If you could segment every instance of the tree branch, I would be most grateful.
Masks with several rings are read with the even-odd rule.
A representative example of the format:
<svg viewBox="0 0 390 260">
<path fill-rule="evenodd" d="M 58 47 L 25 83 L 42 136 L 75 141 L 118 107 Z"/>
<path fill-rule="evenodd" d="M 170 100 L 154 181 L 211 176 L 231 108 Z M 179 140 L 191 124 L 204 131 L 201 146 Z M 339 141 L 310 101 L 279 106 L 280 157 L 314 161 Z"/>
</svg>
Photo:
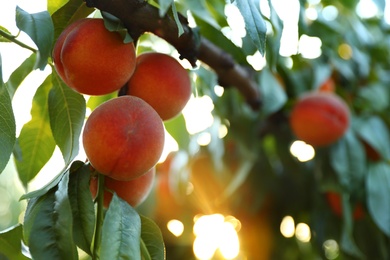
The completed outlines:
<svg viewBox="0 0 390 260">
<path fill-rule="evenodd" d="M 86 0 L 87 7 L 94 7 L 100 10 L 111 14 L 120 19 L 128 30 L 133 39 L 138 39 L 140 35 L 146 32 L 150 32 L 162 38 L 176 48 L 180 55 L 180 59 L 187 59 L 194 67 L 198 59 L 215 71 L 219 78 L 220 85 L 225 87 L 230 86 L 236 87 L 245 98 L 249 105 L 254 109 L 258 109 L 261 103 L 261 100 L 256 83 L 253 79 L 251 73 L 241 65 L 237 64 L 231 56 L 220 48 L 204 38 L 199 38 L 189 26 L 187 21 L 183 16 L 179 16 L 185 33 L 178 37 L 178 28 L 173 18 L 168 15 L 160 17 L 158 8 L 154 7 L 143 0 Z"/>
</svg>

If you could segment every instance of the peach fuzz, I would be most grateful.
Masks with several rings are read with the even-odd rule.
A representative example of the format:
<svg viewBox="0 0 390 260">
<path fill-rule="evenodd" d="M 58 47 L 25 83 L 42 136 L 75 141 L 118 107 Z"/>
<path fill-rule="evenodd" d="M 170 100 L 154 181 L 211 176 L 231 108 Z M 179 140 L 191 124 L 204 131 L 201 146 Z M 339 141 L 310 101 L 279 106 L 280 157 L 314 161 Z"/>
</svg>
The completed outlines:
<svg viewBox="0 0 390 260">
<path fill-rule="evenodd" d="M 314 92 L 303 95 L 296 103 L 290 115 L 290 125 L 294 134 L 301 140 L 314 146 L 325 146 L 333 143 L 343 136 L 349 126 L 350 112 L 348 107 L 344 101 L 335 94 L 327 92 Z"/>
<path fill-rule="evenodd" d="M 120 34 L 116 32 L 111 32 L 106 29 L 104 25 L 103 19 L 93 18 L 84 18 L 73 23 L 64 30 L 59 37 L 56 42 L 53 49 L 53 59 L 55 68 L 62 80 L 70 87 L 79 93 L 91 95 L 102 95 L 114 92 L 124 86 L 134 72 L 136 56 L 135 52 L 134 43 L 129 43 L 125 44 Z"/>
<path fill-rule="evenodd" d="M 104 189 L 103 207 L 108 208 L 113 196 L 113 191 L 119 197 L 128 203 L 133 207 L 136 207 L 145 201 L 151 190 L 155 179 L 155 167 L 154 167 L 148 171 L 148 172 L 137 178 L 133 179 L 129 181 L 120 181 L 104 176 L 104 184 L 105 190 Z M 98 178 L 95 176 L 90 179 L 90 190 L 94 199 L 97 196 L 98 188 Z"/>
<path fill-rule="evenodd" d="M 143 99 L 155 109 L 163 120 L 168 120 L 178 115 L 185 106 L 190 98 L 192 91 L 190 79 L 188 73 L 177 60 L 167 54 L 150 52 L 141 54 L 137 57 L 136 64 L 136 68 L 134 73 L 127 85 L 128 89 L 127 94 L 137 96 Z"/>
<path fill-rule="evenodd" d="M 161 119 L 153 108 L 140 98 L 132 96 L 122 96 L 109 100 L 102 104 L 93 111 L 87 120 L 83 132 L 83 143 L 85 152 L 92 166 L 99 172 L 114 179 L 124 181 L 130 180 L 139 177 L 156 165 L 162 153 L 164 145 L 165 137 L 164 127 Z"/>
</svg>

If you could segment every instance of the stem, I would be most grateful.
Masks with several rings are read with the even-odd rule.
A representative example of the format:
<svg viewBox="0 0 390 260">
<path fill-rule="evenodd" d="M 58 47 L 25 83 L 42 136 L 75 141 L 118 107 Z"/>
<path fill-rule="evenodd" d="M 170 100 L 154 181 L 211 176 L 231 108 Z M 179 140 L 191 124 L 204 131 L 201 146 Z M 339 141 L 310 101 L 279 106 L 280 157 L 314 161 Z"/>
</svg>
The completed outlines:
<svg viewBox="0 0 390 260">
<path fill-rule="evenodd" d="M 37 52 L 37 50 L 16 39 L 16 37 L 0 29 L 0 36 L 1 36 L 22 47 L 31 51 L 35 53 Z"/>
<path fill-rule="evenodd" d="M 99 173 L 98 176 L 98 186 L 97 205 L 97 214 L 95 230 L 95 234 L 93 246 L 93 254 L 92 259 L 95 260 L 99 259 L 99 253 L 100 249 L 102 232 L 102 228 L 104 217 L 104 175 L 103 175 Z"/>
</svg>

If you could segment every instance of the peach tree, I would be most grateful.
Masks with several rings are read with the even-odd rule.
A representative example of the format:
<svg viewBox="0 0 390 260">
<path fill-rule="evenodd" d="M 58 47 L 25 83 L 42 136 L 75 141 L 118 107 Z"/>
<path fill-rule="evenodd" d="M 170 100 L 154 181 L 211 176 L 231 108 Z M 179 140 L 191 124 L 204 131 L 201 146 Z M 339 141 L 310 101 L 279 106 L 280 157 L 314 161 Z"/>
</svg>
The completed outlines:
<svg viewBox="0 0 390 260">
<path fill-rule="evenodd" d="M 358 0 L 322 1 L 306 0 L 286 1 L 248 0 L 177 0 L 84 0 L 48 0 L 45 11 L 30 13 L 17 6 L 15 12 L 16 33 L 0 23 L 0 54 L 5 57 L 5 46 L 13 45 L 28 52 L 29 56 L 7 75 L 3 72 L 10 65 L 0 59 L 0 177 L 15 172 L 16 182 L 0 179 L 0 190 L 5 198 L 22 185 L 23 195 L 7 202 L 10 210 L 17 212 L 9 221 L 0 222 L 0 259 L 194 259 L 190 242 L 170 239 L 164 221 L 175 218 L 189 225 L 196 214 L 222 213 L 236 216 L 241 222 L 241 255 L 249 259 L 314 259 L 386 259 L 390 257 L 390 140 L 389 45 L 390 21 L 385 12 L 386 0 L 373 0 L 368 7 Z M 191 80 L 193 99 L 207 98 L 212 104 L 212 122 L 199 131 L 190 132 L 188 126 L 191 120 L 184 112 L 160 122 L 177 143 L 177 149 L 166 158 L 171 165 L 153 163 L 157 173 L 155 187 L 147 201 L 139 207 L 131 205 L 111 188 L 104 187 L 105 172 L 97 171 L 84 153 L 81 140 L 85 124 L 90 114 L 107 102 L 132 93 L 127 82 L 119 89 L 108 94 L 87 96 L 72 89 L 58 70 L 53 49 L 61 34 L 68 26 L 86 17 L 103 18 L 105 29 L 121 36 L 122 42 L 135 44 L 137 55 L 162 50 L 184 65 Z M 342 118 L 342 132 L 333 127 L 340 119 L 329 103 L 309 105 L 302 110 L 303 115 L 292 128 L 290 116 L 303 95 L 314 94 L 333 96 L 342 101 L 348 119 Z M 16 102 L 20 86 L 32 80 L 29 76 L 37 71 L 47 71 L 28 104 Z M 307 240 L 300 239 L 297 224 L 293 238 L 281 232 L 281 222 L 288 215 L 297 223 L 306 223 L 311 229 Z M 118 62 L 96 60 L 91 76 L 99 79 L 98 69 L 105 68 L 113 72 L 121 70 Z M 63 166 L 49 177 L 43 176 L 57 149 L 60 153 Z M 31 118 L 19 127 L 15 109 L 27 105 L 31 108 Z M 316 137 L 316 141 L 300 140 L 294 128 Z M 45 178 L 45 183 L 36 189 L 28 187 L 37 178 Z M 142 85 L 154 74 L 145 69 L 147 76 L 136 80 Z M 177 73 L 172 70 L 157 77 L 156 86 L 167 75 Z M 164 170 L 169 180 L 161 194 Z M 155 142 L 145 134 L 139 144 Z M 164 109 L 175 102 L 179 96 L 162 104 Z M 123 113 L 122 109 L 107 117 L 116 119 Z M 103 200 L 107 192 L 113 196 L 109 204 Z M 89 40 L 85 38 L 76 44 L 81 49 Z M 330 142 L 325 142 L 336 130 L 338 136 Z M 153 96 L 160 96 L 162 89 L 157 89 Z M 92 181 L 95 185 L 93 195 L 90 189 Z M 102 57 L 103 53 L 95 52 L 93 56 Z M 113 154 L 117 151 L 99 147 Z M 205 135 L 209 138 L 207 142 L 200 141 Z M 100 136 L 107 136 L 103 128 Z M 85 32 L 94 35 L 92 29 Z"/>
</svg>

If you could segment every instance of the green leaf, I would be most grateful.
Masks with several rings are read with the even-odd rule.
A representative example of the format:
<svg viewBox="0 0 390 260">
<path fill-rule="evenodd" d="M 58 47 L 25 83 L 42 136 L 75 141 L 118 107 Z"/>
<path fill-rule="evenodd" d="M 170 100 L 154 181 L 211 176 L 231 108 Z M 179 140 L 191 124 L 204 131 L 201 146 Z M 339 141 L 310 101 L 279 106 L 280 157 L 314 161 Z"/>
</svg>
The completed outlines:
<svg viewBox="0 0 390 260">
<path fill-rule="evenodd" d="M 390 159 L 390 136 L 389 131 L 386 125 L 380 117 L 374 116 L 369 117 L 360 120 L 355 127 L 360 137 L 363 139 L 377 151 L 381 154 L 384 159 Z"/>
<path fill-rule="evenodd" d="M 28 34 L 38 48 L 39 54 L 36 61 L 35 68 L 44 69 L 47 63 L 48 59 L 51 54 L 52 46 L 54 38 L 54 29 L 52 21 L 50 15 L 47 11 L 43 11 L 38 13 L 30 14 L 25 11 L 17 6 L 16 9 L 16 24 L 19 29 L 24 32 Z"/>
<path fill-rule="evenodd" d="M 54 71 L 52 74 L 53 87 L 49 94 L 49 112 L 51 129 L 55 140 L 61 151 L 64 158 L 65 164 L 69 164 L 79 152 L 79 139 L 84 122 L 86 109 L 85 100 L 83 96 L 69 88 Z"/>
<path fill-rule="evenodd" d="M 189 0 L 185 0 L 185 4 L 189 11 L 190 10 L 192 14 L 194 14 L 200 19 L 207 23 L 216 29 L 220 30 L 222 28 L 221 27 L 214 18 L 207 8 L 207 4 L 209 4 L 204 0 L 195 1 Z"/>
<path fill-rule="evenodd" d="M 342 139 L 341 139 L 332 146 L 330 152 L 330 161 L 333 168 L 337 174 L 340 183 L 350 191 L 354 189 L 360 188 L 364 180 L 366 170 L 365 161 L 365 153 L 364 148 L 360 141 L 354 133 L 353 131 L 348 130 Z"/>
<path fill-rule="evenodd" d="M 94 8 L 90 8 L 86 6 L 85 1 L 81 0 L 69 0 L 66 4 L 52 14 L 52 18 L 54 27 L 54 39 L 56 40 L 61 33 L 64 29 L 66 27 L 72 23 L 82 18 L 85 18 L 95 10 Z"/>
<path fill-rule="evenodd" d="M 36 198 L 36 197 L 40 197 L 47 193 L 58 184 L 61 180 L 64 174 L 68 172 L 68 170 L 63 170 L 49 182 L 41 188 L 37 190 L 27 193 L 21 196 L 20 200 Z"/>
<path fill-rule="evenodd" d="M 383 232 L 390 238 L 390 199 L 390 165 L 383 162 L 375 163 L 369 165 L 368 174 L 366 183 L 367 195 L 367 203 L 368 209 L 374 221 L 379 228 Z"/>
<path fill-rule="evenodd" d="M 140 246 L 141 230 L 141 222 L 139 214 L 126 202 L 120 199 L 115 193 L 111 201 L 103 222 L 100 259 L 119 259 L 140 260 L 141 258 Z"/>
<path fill-rule="evenodd" d="M 359 90 L 358 95 L 358 99 L 363 109 L 367 109 L 370 111 L 374 111 L 379 112 L 389 107 L 390 103 L 389 92 L 387 84 L 381 83 L 383 84 L 375 84 L 361 88 Z"/>
<path fill-rule="evenodd" d="M 260 9 L 259 0 L 236 0 L 235 2 L 243 17 L 245 22 L 246 29 L 253 42 L 258 49 L 263 56 L 265 54 L 266 34 L 266 30 L 267 30 L 265 22 L 261 14 Z"/>
<path fill-rule="evenodd" d="M 11 35 L 11 32 L 4 27 L 2 26 L 0 26 L 0 31 L 4 32 L 6 34 Z M 0 42 L 11 42 L 9 39 L 1 35 L 0 36 Z"/>
<path fill-rule="evenodd" d="M 184 32 L 184 31 L 183 27 L 179 18 L 179 15 L 176 9 L 176 7 L 174 3 L 172 5 L 172 11 L 174 19 L 178 28 L 178 37 L 182 35 Z"/>
<path fill-rule="evenodd" d="M 67 172 L 63 177 L 57 186 L 41 197 L 30 200 L 26 212 L 25 219 L 26 227 L 24 235 L 31 254 L 34 259 L 62 259 L 66 260 L 71 259 L 78 259 L 77 248 L 73 241 L 72 228 L 72 213 L 68 197 L 68 189 L 69 175 Z"/>
<path fill-rule="evenodd" d="M 271 72 L 271 71 L 265 68 L 262 72 L 259 77 L 259 81 L 260 89 L 262 94 L 263 104 L 262 108 L 264 113 L 268 115 L 280 109 L 287 101 L 287 97 L 285 92 L 279 82 Z"/>
<path fill-rule="evenodd" d="M 15 157 L 15 161 L 19 176 L 24 186 L 27 186 L 28 182 L 32 180 L 49 160 L 53 153 L 56 145 L 51 132 L 49 119 L 48 104 L 48 95 L 52 85 L 51 80 L 51 76 L 49 75 L 38 89 L 33 99 L 31 113 L 32 119 L 24 125 L 18 138 L 18 146 L 21 152 L 21 156 Z"/>
<path fill-rule="evenodd" d="M 16 260 L 23 260 L 30 259 L 28 258 L 22 254 L 22 246 L 23 232 L 23 228 L 21 224 L 17 225 L 12 227 L 6 230 L 0 232 L 0 253 L 6 256 L 8 260 L 9 259 Z"/>
<path fill-rule="evenodd" d="M 11 97 L 13 97 L 17 89 L 23 81 L 30 73 L 34 68 L 34 64 L 35 64 L 37 58 L 35 53 L 34 53 L 29 57 L 14 71 L 13 71 L 8 80 L 6 83 L 9 92 Z"/>
<path fill-rule="evenodd" d="M 0 174 L 4 170 L 9 160 L 15 145 L 16 141 L 16 127 L 15 120 L 12 107 L 11 99 L 3 80 L 2 69 L 2 60 L 0 55 L 0 152 Z"/>
<path fill-rule="evenodd" d="M 160 17 L 161 17 L 165 16 L 168 10 L 172 4 L 173 2 L 173 0 L 161 0 L 157 1 L 159 2 L 159 13 Z"/>
<path fill-rule="evenodd" d="M 87 102 L 87 107 L 92 111 L 96 108 L 101 104 L 113 98 L 118 96 L 119 95 L 115 92 L 105 95 L 91 96 L 90 96 Z"/>
<path fill-rule="evenodd" d="M 47 9 L 50 14 L 52 14 L 54 13 L 68 2 L 70 0 L 49 0 L 51 1 L 47 1 Z"/>
<path fill-rule="evenodd" d="M 82 250 L 91 255 L 90 249 L 94 233 L 95 219 L 95 213 L 92 195 L 89 188 L 90 172 L 90 165 L 79 161 L 77 161 L 72 164 L 72 168 L 76 168 L 76 170 L 70 170 L 70 175 L 68 191 L 73 218 L 73 233 L 75 242 Z"/>
<path fill-rule="evenodd" d="M 189 134 L 186 129 L 186 124 L 184 116 L 181 114 L 176 117 L 170 120 L 164 122 L 165 127 L 167 131 L 175 140 L 177 142 L 180 149 L 184 149 L 188 148 L 190 142 L 190 138 Z"/>
<path fill-rule="evenodd" d="M 150 256 L 150 259 L 157 260 L 165 260 L 165 247 L 163 237 L 160 229 L 155 222 L 154 222 L 150 219 L 146 217 L 141 215 L 141 234 L 142 242 L 146 247 L 148 251 L 148 255 Z"/>
</svg>

